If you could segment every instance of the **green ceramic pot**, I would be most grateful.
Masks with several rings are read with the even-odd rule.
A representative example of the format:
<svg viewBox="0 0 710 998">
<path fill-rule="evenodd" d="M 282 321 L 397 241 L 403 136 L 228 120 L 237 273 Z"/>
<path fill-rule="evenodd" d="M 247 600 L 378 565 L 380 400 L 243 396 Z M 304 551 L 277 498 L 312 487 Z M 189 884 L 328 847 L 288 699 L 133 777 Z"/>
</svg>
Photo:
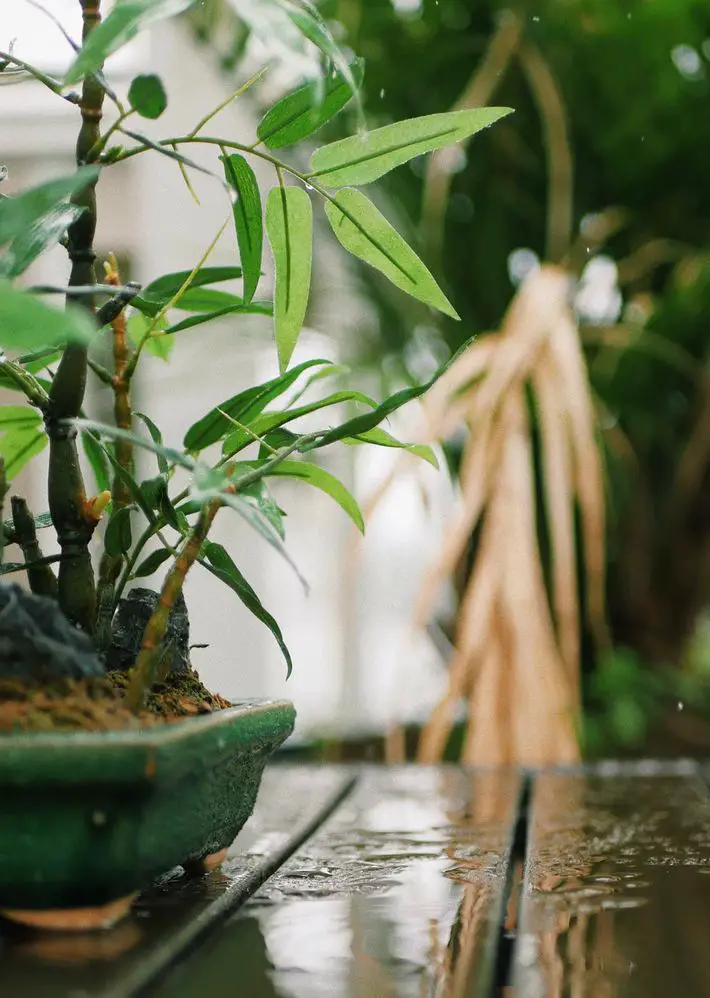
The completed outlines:
<svg viewBox="0 0 710 998">
<path fill-rule="evenodd" d="M 194 865 L 228 847 L 252 812 L 266 759 L 292 732 L 296 712 L 289 702 L 264 700 L 241 704 L 219 712 L 142 731 L 99 733 L 43 733 L 0 736 L 0 909 L 28 911 L 103 908 L 148 886 L 155 877 L 178 865 Z M 109 913 L 102 924 L 116 919 Z"/>
</svg>

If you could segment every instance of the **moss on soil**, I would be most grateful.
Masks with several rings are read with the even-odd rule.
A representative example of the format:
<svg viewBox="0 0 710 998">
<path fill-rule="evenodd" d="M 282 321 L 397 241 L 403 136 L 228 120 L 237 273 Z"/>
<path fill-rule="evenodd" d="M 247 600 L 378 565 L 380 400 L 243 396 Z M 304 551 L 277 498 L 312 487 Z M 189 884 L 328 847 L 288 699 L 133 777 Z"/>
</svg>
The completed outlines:
<svg viewBox="0 0 710 998">
<path fill-rule="evenodd" d="M 136 715 L 125 706 L 123 694 L 127 684 L 127 673 L 111 671 L 106 677 L 77 680 L 57 679 L 43 683 L 12 679 L 0 679 L 0 732 L 81 730 L 100 731 L 144 728 L 230 707 L 229 701 L 208 691 L 194 672 L 167 678 L 150 692 L 145 710 Z"/>
</svg>

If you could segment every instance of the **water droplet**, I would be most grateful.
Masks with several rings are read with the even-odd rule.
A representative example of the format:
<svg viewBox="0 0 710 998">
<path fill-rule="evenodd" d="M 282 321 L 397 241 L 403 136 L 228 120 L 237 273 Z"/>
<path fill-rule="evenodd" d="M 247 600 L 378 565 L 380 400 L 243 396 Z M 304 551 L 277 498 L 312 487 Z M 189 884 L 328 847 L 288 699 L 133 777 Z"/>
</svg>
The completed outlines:
<svg viewBox="0 0 710 998">
<path fill-rule="evenodd" d="M 540 22 L 540 17 L 536 15 L 532 17 L 533 22 L 537 22 L 536 23 Z"/>
<path fill-rule="evenodd" d="M 684 704 L 682 701 L 678 701 L 677 705 L 677 709 L 678 711 L 682 711 L 684 708 Z"/>
<path fill-rule="evenodd" d="M 385 95 L 385 88 L 382 88 L 380 91 L 380 98 L 383 99 Z"/>
</svg>

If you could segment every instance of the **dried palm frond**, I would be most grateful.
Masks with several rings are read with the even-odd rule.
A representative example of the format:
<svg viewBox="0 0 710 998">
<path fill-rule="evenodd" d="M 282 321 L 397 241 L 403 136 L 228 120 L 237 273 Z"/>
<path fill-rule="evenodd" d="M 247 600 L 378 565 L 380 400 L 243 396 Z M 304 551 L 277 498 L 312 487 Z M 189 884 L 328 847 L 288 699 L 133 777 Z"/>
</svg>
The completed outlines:
<svg viewBox="0 0 710 998">
<path fill-rule="evenodd" d="M 587 618 L 593 634 L 604 640 L 605 502 L 593 404 L 578 332 L 569 303 L 569 276 L 560 268 L 546 265 L 528 277 L 513 300 L 501 330 L 474 343 L 457 360 L 423 401 L 429 442 L 441 441 L 463 424 L 469 435 L 460 466 L 460 506 L 447 530 L 439 558 L 426 577 L 415 612 L 417 624 L 427 623 L 440 584 L 455 571 L 469 544 L 473 530 L 480 526 L 474 565 L 461 597 L 447 692 L 425 727 L 418 750 L 421 762 L 440 760 L 453 724 L 455 708 L 463 701 L 469 706 L 463 761 L 488 764 L 569 762 L 579 758 L 575 723 L 580 706 L 580 646 L 582 626 L 578 572 L 583 571 Z M 539 440 L 541 494 L 538 494 L 533 441 Z M 546 522 L 549 543 L 542 544 L 539 522 Z M 575 531 L 575 507 L 579 510 L 580 538 Z M 543 565 L 549 563 L 549 592 Z"/>
</svg>

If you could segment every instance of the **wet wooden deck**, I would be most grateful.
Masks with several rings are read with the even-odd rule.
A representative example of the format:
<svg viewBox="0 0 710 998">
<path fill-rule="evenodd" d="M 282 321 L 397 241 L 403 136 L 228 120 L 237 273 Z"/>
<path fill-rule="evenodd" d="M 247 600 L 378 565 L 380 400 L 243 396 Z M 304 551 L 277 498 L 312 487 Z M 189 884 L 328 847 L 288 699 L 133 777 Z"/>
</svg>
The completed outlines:
<svg viewBox="0 0 710 998">
<path fill-rule="evenodd" d="M 710 993 L 710 797 L 704 769 L 691 763 L 667 764 L 641 763 L 524 774 L 509 770 L 466 771 L 459 768 L 271 766 L 267 771 L 255 814 L 233 845 L 223 870 L 192 880 L 176 870 L 139 900 L 130 918 L 108 933 L 79 936 L 41 936 L 7 926 L 0 929 L 0 998 L 390 998 L 706 998 Z"/>
</svg>

